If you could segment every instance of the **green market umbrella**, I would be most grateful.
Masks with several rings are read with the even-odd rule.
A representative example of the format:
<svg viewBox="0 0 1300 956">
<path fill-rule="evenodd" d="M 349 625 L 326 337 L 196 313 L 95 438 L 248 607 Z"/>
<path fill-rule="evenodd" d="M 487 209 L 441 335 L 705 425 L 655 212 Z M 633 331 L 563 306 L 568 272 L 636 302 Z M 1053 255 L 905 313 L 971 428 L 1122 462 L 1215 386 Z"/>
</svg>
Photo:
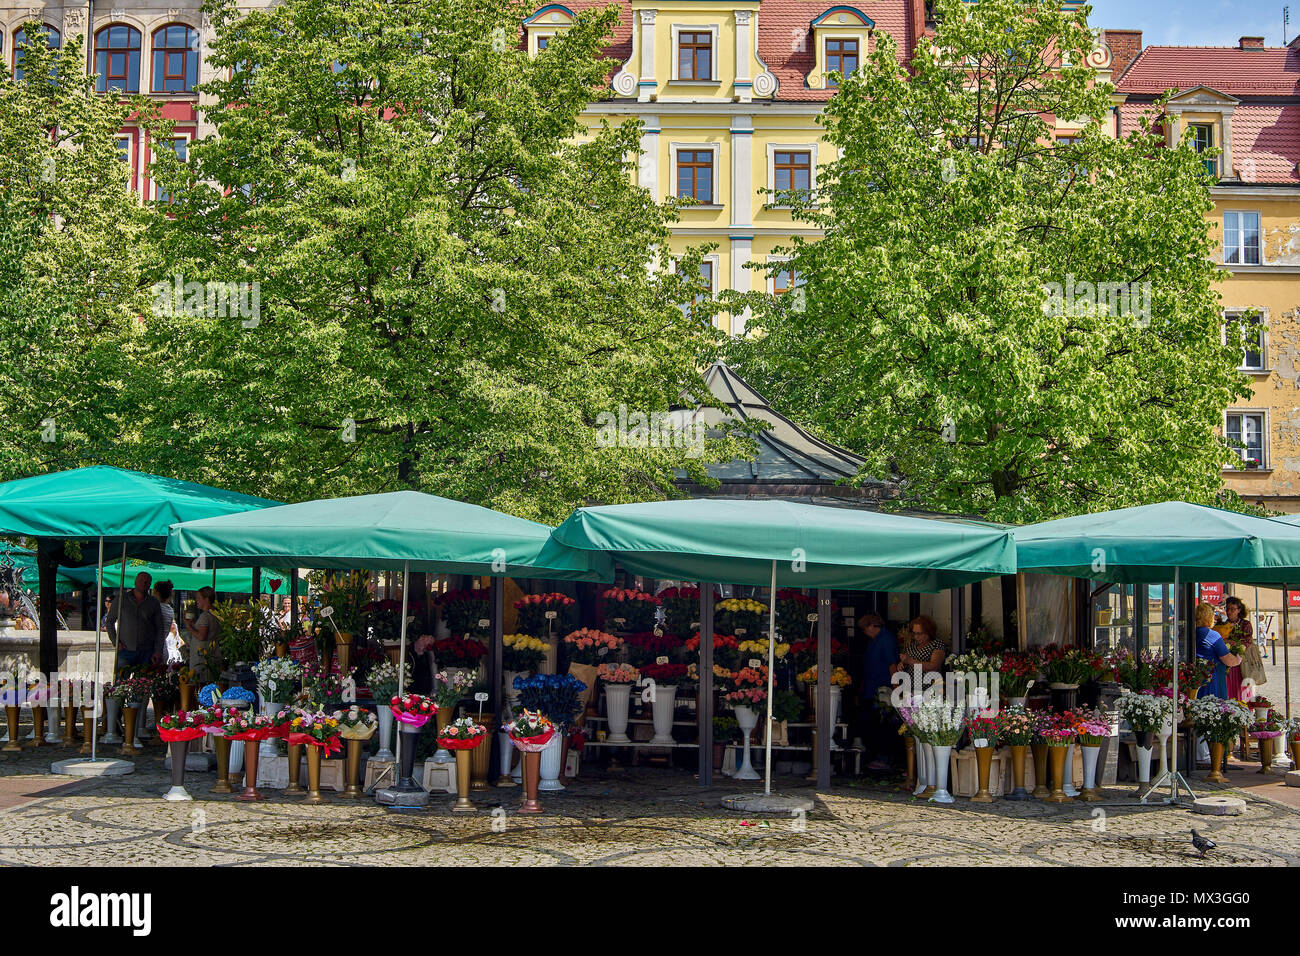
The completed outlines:
<svg viewBox="0 0 1300 956">
<path fill-rule="evenodd" d="M 165 540 L 169 526 L 174 522 L 263 508 L 277 502 L 198 484 L 106 466 L 90 466 L 0 483 L 0 533 L 98 542 L 98 567 L 102 570 L 105 540 L 123 545 L 123 565 L 128 546 Z M 100 667 L 100 636 L 103 602 L 101 581 L 97 603 L 96 638 L 96 676 Z M 96 762 L 99 680 L 94 683 L 96 697 L 92 721 L 92 762 Z"/>
<path fill-rule="evenodd" d="M 1009 530 L 972 522 L 950 521 L 768 499 L 691 499 L 577 509 L 554 533 L 554 539 L 570 547 L 611 552 L 629 571 L 656 577 L 705 582 L 726 582 L 770 586 L 768 669 L 768 731 L 765 735 L 765 795 L 771 795 L 771 721 L 774 672 L 776 597 L 778 586 L 934 592 L 1015 571 L 1015 547 Z"/>
<path fill-rule="evenodd" d="M 208 585 L 220 592 L 252 594 L 253 568 L 224 568 L 203 571 L 150 562 L 126 565 L 124 580 L 121 565 L 117 564 L 104 568 L 103 579 L 105 587 L 121 589 L 132 586 L 135 576 L 141 572 L 149 573 L 155 583 L 161 580 L 169 580 L 177 591 L 196 591 Z M 261 573 L 259 594 L 289 594 L 290 574 L 283 570 L 264 568 Z M 89 582 L 94 580 L 94 568 L 87 568 Z M 274 588 L 270 585 L 273 581 L 278 585 Z"/>
<path fill-rule="evenodd" d="M 1300 529 L 1281 520 L 1259 518 L 1221 509 L 1175 501 L 1053 520 L 1013 529 L 1020 571 L 1051 573 L 1119 583 L 1174 582 L 1174 621 L 1179 623 L 1179 580 L 1198 581 L 1226 579 L 1241 583 L 1273 584 L 1300 579 Z M 1175 631 L 1173 663 L 1173 699 L 1177 701 L 1179 640 Z M 1169 802 L 1176 801 L 1179 783 L 1192 794 L 1184 779 L 1173 770 Z M 1152 793 L 1163 783 L 1163 778 L 1151 786 Z"/>
<path fill-rule="evenodd" d="M 1015 571 L 1015 546 L 1009 530 L 987 525 L 768 499 L 702 499 L 579 508 L 554 531 L 553 539 L 572 548 L 606 551 L 632 572 L 661 578 L 769 585 L 775 564 L 776 586 L 919 592 L 935 592 Z"/>
<path fill-rule="evenodd" d="M 607 556 L 568 549 L 551 541 L 551 527 L 479 506 L 409 490 L 390 493 L 311 501 L 266 509 L 262 511 L 189 522 L 173 527 L 166 546 L 169 554 L 199 558 L 232 557 L 243 560 L 260 559 L 290 566 L 341 569 L 359 568 L 401 570 L 403 601 L 398 669 L 400 695 L 405 666 L 409 575 L 412 570 L 442 573 L 599 581 L 612 581 L 612 563 Z"/>
</svg>

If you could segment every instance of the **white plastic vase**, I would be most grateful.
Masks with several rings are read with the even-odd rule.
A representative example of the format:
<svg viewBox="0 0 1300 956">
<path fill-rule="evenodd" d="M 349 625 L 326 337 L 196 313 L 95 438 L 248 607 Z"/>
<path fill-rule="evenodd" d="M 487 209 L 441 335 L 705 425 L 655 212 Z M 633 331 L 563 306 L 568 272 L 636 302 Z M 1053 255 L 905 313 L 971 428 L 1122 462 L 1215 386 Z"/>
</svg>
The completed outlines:
<svg viewBox="0 0 1300 956">
<path fill-rule="evenodd" d="M 928 745 L 918 738 L 915 738 L 914 749 L 914 754 L 916 767 L 917 783 L 913 792 L 914 796 L 920 795 L 928 786 L 929 778 L 929 771 L 927 755 Z"/>
<path fill-rule="evenodd" d="M 830 688 L 830 731 L 831 735 L 830 744 L 830 749 L 835 750 L 839 750 L 843 748 L 835 741 L 834 735 L 839 718 L 841 706 L 842 694 L 842 687 L 832 684 Z"/>
<path fill-rule="evenodd" d="M 1070 797 L 1074 797 L 1078 796 L 1080 792 L 1074 785 L 1072 780 L 1074 743 L 1072 742 L 1066 746 L 1066 754 L 1063 771 L 1063 785 L 1062 789 L 1065 794 Z"/>
<path fill-rule="evenodd" d="M 744 780 L 755 780 L 760 779 L 760 775 L 754 770 L 751 760 L 750 745 L 751 735 L 758 723 L 758 715 L 752 708 L 744 705 L 736 705 L 734 709 L 737 723 L 743 735 L 743 758 L 741 767 L 735 772 L 735 779 Z"/>
<path fill-rule="evenodd" d="M 105 732 L 100 738 L 99 743 L 107 745 L 122 744 L 124 739 L 115 732 L 116 724 L 121 708 L 121 701 L 108 696 L 105 700 L 106 713 L 105 722 Z"/>
<path fill-rule="evenodd" d="M 613 744 L 624 744 L 631 743 L 627 733 L 629 705 L 631 685 L 624 683 L 606 683 L 605 688 L 605 696 L 608 732 L 606 742 Z"/>
<path fill-rule="evenodd" d="M 670 685 L 656 685 L 652 708 L 652 714 L 654 734 L 649 743 L 653 745 L 670 745 L 675 743 L 672 734 L 672 726 L 675 707 L 676 686 Z"/>
<path fill-rule="evenodd" d="M 232 774 L 242 773 L 244 765 L 244 755 L 245 741 L 239 740 L 232 740 L 230 748 L 229 767 L 229 773 Z"/>
<path fill-rule="evenodd" d="M 499 777 L 511 777 L 511 767 L 516 749 L 510 739 L 508 732 L 503 729 L 498 731 L 499 741 Z M 480 746 L 487 746 L 486 743 Z"/>
<path fill-rule="evenodd" d="M 1142 789 L 1146 789 L 1151 780 L 1151 762 L 1153 750 L 1151 747 L 1143 747 L 1139 746 L 1136 748 L 1137 758 L 1137 763 L 1138 783 Z"/>
<path fill-rule="evenodd" d="M 277 756 L 276 742 L 274 738 L 266 738 L 259 743 L 259 761 L 269 761 Z M 272 716 L 277 712 L 281 705 L 273 701 L 262 700 L 261 713 L 265 716 Z"/>
<path fill-rule="evenodd" d="M 928 799 L 932 802 L 943 804 L 950 804 L 956 801 L 947 789 L 950 765 L 951 745 L 934 745 L 930 748 L 933 765 L 936 792 Z"/>
<path fill-rule="evenodd" d="M 1083 779 L 1084 789 L 1089 790 L 1096 789 L 1096 772 L 1100 750 L 1100 746 L 1081 746 L 1083 766 Z"/>
<path fill-rule="evenodd" d="M 540 779 L 538 787 L 539 791 L 557 791 L 566 789 L 559 781 L 563 740 L 562 734 L 557 730 L 541 752 L 540 763 Z"/>
<path fill-rule="evenodd" d="M 503 672 L 503 680 L 505 697 L 512 703 L 517 701 L 521 691 L 514 689 L 514 681 L 516 677 L 520 677 L 527 678 L 532 673 L 529 671 L 513 671 L 507 670 Z"/>
<path fill-rule="evenodd" d="M 1172 721 L 1167 721 L 1155 736 L 1158 753 L 1158 776 L 1162 776 L 1167 772 L 1168 764 L 1168 742 L 1173 732 Z"/>
<path fill-rule="evenodd" d="M 395 761 L 395 756 L 391 749 L 392 737 L 395 722 L 390 705 L 381 704 L 377 706 L 379 728 L 380 748 L 375 758 L 381 761 Z"/>
</svg>

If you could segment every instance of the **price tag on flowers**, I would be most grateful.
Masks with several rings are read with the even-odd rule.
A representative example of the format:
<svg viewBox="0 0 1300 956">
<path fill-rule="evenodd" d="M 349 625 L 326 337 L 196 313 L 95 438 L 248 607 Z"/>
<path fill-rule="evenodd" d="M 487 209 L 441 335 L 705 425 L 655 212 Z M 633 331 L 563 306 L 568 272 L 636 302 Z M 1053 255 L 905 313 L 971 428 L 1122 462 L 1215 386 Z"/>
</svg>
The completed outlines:
<svg viewBox="0 0 1300 956">
<path fill-rule="evenodd" d="M 656 665 L 664 665 L 669 663 L 669 657 L 661 655 L 656 658 Z"/>
<path fill-rule="evenodd" d="M 752 658 L 748 662 L 748 667 L 753 668 L 758 668 L 762 666 L 763 663 L 760 659 Z"/>
</svg>

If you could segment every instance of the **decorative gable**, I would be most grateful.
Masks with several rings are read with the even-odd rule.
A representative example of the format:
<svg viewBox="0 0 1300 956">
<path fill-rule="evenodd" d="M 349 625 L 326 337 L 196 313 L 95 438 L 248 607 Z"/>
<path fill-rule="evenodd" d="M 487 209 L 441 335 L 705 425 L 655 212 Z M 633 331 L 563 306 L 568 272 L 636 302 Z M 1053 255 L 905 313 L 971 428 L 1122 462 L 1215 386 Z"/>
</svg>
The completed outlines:
<svg viewBox="0 0 1300 956">
<path fill-rule="evenodd" d="M 841 5 L 830 8 L 811 21 L 810 32 L 814 47 L 815 63 L 806 80 L 808 87 L 814 89 L 834 88 L 835 81 L 828 79 L 828 74 L 839 73 L 846 76 L 859 68 L 868 52 L 870 37 L 875 25 L 873 20 L 854 6 Z"/>
</svg>

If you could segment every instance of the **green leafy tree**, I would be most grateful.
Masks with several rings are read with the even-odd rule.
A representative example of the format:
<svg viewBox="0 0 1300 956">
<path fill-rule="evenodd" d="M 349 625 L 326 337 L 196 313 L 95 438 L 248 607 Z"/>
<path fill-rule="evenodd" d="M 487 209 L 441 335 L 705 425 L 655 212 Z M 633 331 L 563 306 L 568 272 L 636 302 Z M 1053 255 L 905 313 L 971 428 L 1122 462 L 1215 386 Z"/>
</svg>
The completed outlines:
<svg viewBox="0 0 1300 956">
<path fill-rule="evenodd" d="M 149 214 L 128 190 L 128 171 L 117 150 L 116 135 L 132 110 L 144 120 L 157 117 L 149 104 L 139 98 L 119 99 L 97 95 L 85 70 L 81 39 L 75 36 L 63 50 L 50 49 L 40 23 L 25 23 L 24 78 L 0 78 L 0 339 L 10 347 L 0 369 L 0 480 L 96 461 L 117 461 L 126 419 L 118 402 L 121 381 L 144 370 L 135 334 L 139 313 L 148 306 L 150 254 L 145 231 Z"/>
<path fill-rule="evenodd" d="M 1085 14 L 1013 0 L 937 0 L 938 34 L 903 67 L 892 39 L 884 35 L 859 72 L 843 80 L 824 114 L 825 133 L 838 158 L 821 172 L 816 195 L 785 196 L 825 237 L 794 241 L 787 251 L 804 288 L 778 299 L 749 295 L 760 335 L 735 347 L 735 362 L 775 403 L 866 457 L 864 476 L 901 478 L 903 504 L 1019 521 L 1175 498 L 1210 502 L 1221 496 L 1220 469 L 1231 453 L 1217 433 L 1224 407 L 1250 391 L 1239 372 L 1241 331 L 1231 326 L 1225 345 L 1206 215 L 1211 208 L 1203 164 L 1187 142 L 1165 150 L 1158 120 L 1117 140 L 1108 134 L 1112 92 L 1087 64 L 1094 42 Z M 1066 141 L 1053 138 L 1056 118 L 1079 123 L 1081 132 Z"/>
<path fill-rule="evenodd" d="M 220 76 L 204 88 L 216 136 L 192 144 L 186 162 L 161 149 L 154 169 L 171 200 L 156 232 L 181 294 L 166 293 L 150 317 L 146 335 L 157 348 L 177 342 L 179 358 L 159 369 L 160 382 L 139 398 L 142 433 L 157 468 L 286 499 L 414 487 L 538 518 L 557 519 L 583 500 L 621 501 L 668 496 L 678 468 L 699 480 L 708 457 L 689 447 L 601 447 L 596 443 L 602 412 L 668 410 L 685 392 L 703 393 L 700 370 L 716 346 L 713 329 L 680 307 L 699 291 L 683 278 L 696 273 L 697 255 L 673 272 L 656 259 L 669 240 L 670 213 L 634 184 L 636 126 L 587 126 L 580 113 L 607 85 L 603 48 L 616 21 L 616 9 L 588 9 L 536 59 L 519 47 L 518 23 L 533 10 L 511 0 L 357 3 L 340 0 L 288 0 L 272 9 L 239 15 L 231 2 L 210 7 L 217 36 L 206 53 Z M 255 309 L 221 308 L 221 300 L 184 290 L 189 283 L 222 282 L 257 293 Z"/>
</svg>

